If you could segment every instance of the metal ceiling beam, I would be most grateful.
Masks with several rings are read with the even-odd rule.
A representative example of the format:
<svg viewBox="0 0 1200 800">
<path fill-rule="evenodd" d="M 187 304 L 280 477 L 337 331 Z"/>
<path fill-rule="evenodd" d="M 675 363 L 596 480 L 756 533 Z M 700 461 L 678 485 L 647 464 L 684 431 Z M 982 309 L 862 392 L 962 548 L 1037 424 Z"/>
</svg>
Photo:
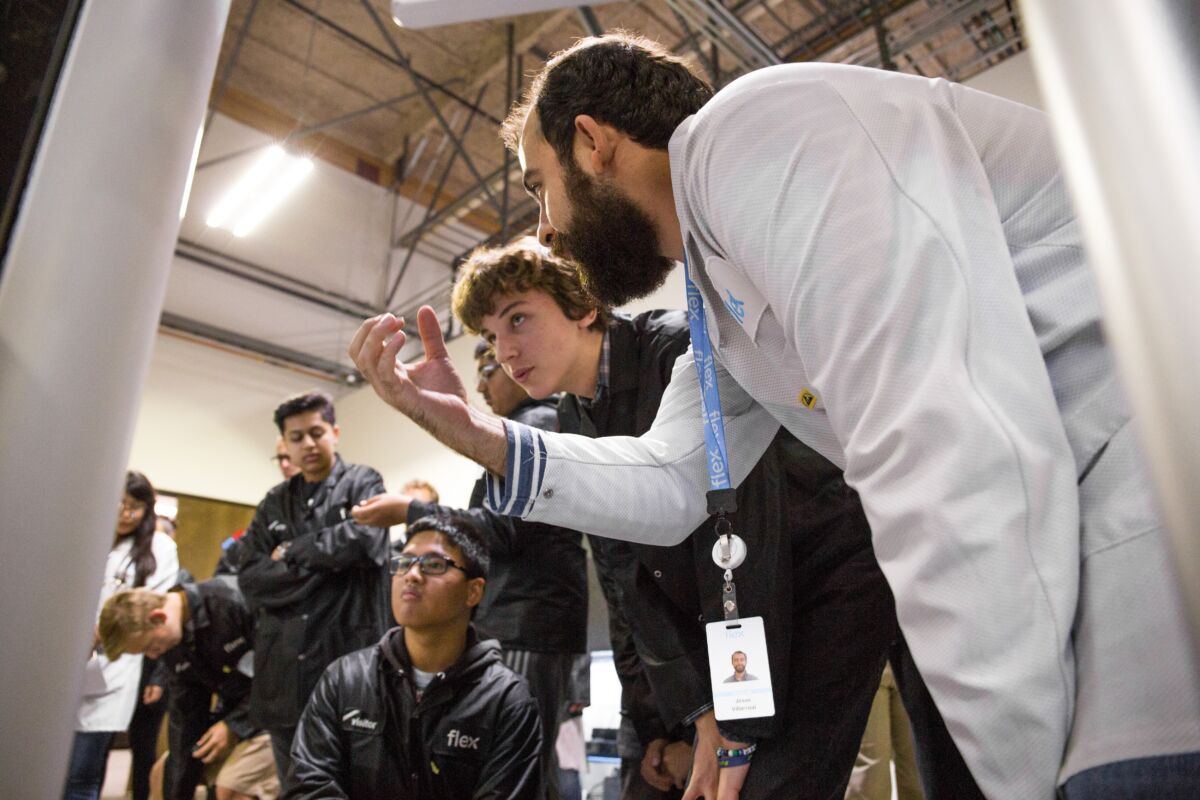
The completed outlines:
<svg viewBox="0 0 1200 800">
<path fill-rule="evenodd" d="M 335 292 L 252 262 L 225 254 L 215 250 L 181 238 L 175 250 L 175 255 L 194 264 L 243 280 L 359 321 L 366 317 L 380 313 L 381 309 L 364 301 Z"/>
<path fill-rule="evenodd" d="M 589 6 L 585 5 L 578 8 L 578 13 L 582 27 L 591 36 L 599 36 L 603 34 L 603 28 L 600 24 L 594 10 Z"/>
<path fill-rule="evenodd" d="M 408 93 L 384 100 L 346 114 L 309 126 L 297 129 L 284 138 L 283 143 L 286 144 L 340 125 L 357 118 L 418 96 L 416 91 Z M 275 142 L 269 142 L 212 158 L 198 164 L 195 170 L 199 170 L 235 159 L 271 146 Z M 456 78 L 454 82 L 461 82 Z"/>
<path fill-rule="evenodd" d="M 248 352 L 278 366 L 297 367 L 320 374 L 334 381 L 350 386 L 362 386 L 363 378 L 355 369 L 314 355 L 248 336 L 171 312 L 163 311 L 160 318 L 160 326 L 165 329 Z"/>
<path fill-rule="evenodd" d="M 398 62 L 408 75 L 432 114 L 437 121 L 475 179 L 482 184 L 483 178 L 475 166 L 461 141 L 456 137 L 452 128 L 446 120 L 412 67 L 409 58 L 402 53 L 387 26 L 369 0 L 361 0 L 361 4 L 372 20 L 380 34 L 384 37 Z M 489 203 L 499 212 L 501 204 L 484 183 L 482 188 Z"/>
<path fill-rule="evenodd" d="M 241 48 L 260 0 L 251 0 L 250 6 L 239 30 L 231 52 L 230 57 L 223 70 L 209 106 L 205 121 L 205 131 L 209 128 L 217 108 L 223 96 L 233 70 L 239 57 Z"/>
<path fill-rule="evenodd" d="M 432 195 L 432 199 L 418 228 L 420 232 L 409 249 L 394 281 L 385 296 L 384 307 L 390 305 L 408 269 L 422 235 L 429 230 L 428 221 L 434 213 L 434 209 L 459 154 L 457 151 L 452 153 L 441 175 Z M 465 136 L 476 116 L 472 110 L 464 124 L 460 135 Z M 479 91 L 480 101 L 487 88 L 487 84 L 483 84 Z"/>
<path fill-rule="evenodd" d="M 309 16 L 322 25 L 336 33 L 343 38 L 395 67 L 405 68 L 405 63 L 397 59 L 340 25 L 306 6 L 298 0 L 281 0 L 287 5 Z M 436 91 L 459 104 L 473 110 L 484 118 L 499 126 L 501 121 L 481 108 L 474 105 L 467 99 L 448 89 L 445 84 L 437 82 L 417 70 L 411 70 L 411 74 L 422 84 L 429 89 Z"/>
<path fill-rule="evenodd" d="M 419 236 L 422 228 L 436 226 L 446 221 L 479 197 L 479 184 L 476 184 L 433 215 L 425 224 L 407 232 L 395 243 L 395 247 L 411 247 L 413 243 Z M 484 177 L 483 181 L 493 184 L 504 176 L 504 167 L 501 166 Z M 519 170 L 519 163 L 514 162 L 510 167 L 510 174 L 514 168 Z"/>
</svg>

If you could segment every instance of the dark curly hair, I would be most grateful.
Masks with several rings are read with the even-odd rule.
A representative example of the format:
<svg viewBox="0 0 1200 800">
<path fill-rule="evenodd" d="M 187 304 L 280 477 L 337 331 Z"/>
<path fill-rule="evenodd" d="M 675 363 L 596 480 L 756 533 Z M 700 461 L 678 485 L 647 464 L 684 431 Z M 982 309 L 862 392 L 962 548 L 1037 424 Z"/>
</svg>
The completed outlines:
<svg viewBox="0 0 1200 800">
<path fill-rule="evenodd" d="M 480 248 L 471 253 L 459 269 L 451 299 L 452 310 L 468 331 L 477 334 L 481 331 L 483 317 L 494 312 L 497 298 L 503 295 L 533 290 L 549 295 L 569 319 L 579 320 L 595 309 L 598 314 L 588 329 L 603 331 L 611 318 L 610 310 L 596 301 L 583 287 L 576 266 L 572 263 L 549 254 L 531 237 L 523 237 L 503 247 L 495 248 Z"/>
<path fill-rule="evenodd" d="M 637 34 L 619 30 L 597 37 L 588 37 L 553 55 L 534 79 L 525 97 L 511 110 L 500 131 L 505 145 L 515 153 L 526 118 L 533 109 L 537 111 L 542 134 L 564 165 L 573 161 L 574 117 L 585 114 L 613 126 L 646 147 L 665 150 L 673 133 L 682 121 L 700 109 L 714 95 L 711 86 L 660 44 Z"/>
</svg>

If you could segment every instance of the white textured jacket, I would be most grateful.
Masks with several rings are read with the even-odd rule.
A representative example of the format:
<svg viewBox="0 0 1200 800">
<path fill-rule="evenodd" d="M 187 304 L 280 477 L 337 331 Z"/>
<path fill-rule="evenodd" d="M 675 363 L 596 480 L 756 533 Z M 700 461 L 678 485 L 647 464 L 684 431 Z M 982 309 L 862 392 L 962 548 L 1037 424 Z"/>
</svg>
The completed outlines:
<svg viewBox="0 0 1200 800">
<path fill-rule="evenodd" d="M 1044 114 L 949 82 L 839 65 L 799 64 L 759 70 L 734 82 L 677 130 L 669 144 L 674 191 L 692 277 L 702 291 L 716 351 L 734 478 L 745 476 L 780 424 L 844 469 L 847 482 L 859 491 L 909 645 L 963 755 L 985 795 L 996 800 L 1053 798 L 1056 783 L 1087 767 L 1140 756 L 1200 750 L 1200 667 L 1188 647 L 1158 516 L 1101 330 L 1099 305 Z M 638 439 L 587 439 L 510 427 L 508 479 L 492 483 L 490 500 L 500 510 L 632 541 L 673 543 L 705 517 L 705 458 L 694 367 L 681 357 L 654 428 Z"/>
</svg>

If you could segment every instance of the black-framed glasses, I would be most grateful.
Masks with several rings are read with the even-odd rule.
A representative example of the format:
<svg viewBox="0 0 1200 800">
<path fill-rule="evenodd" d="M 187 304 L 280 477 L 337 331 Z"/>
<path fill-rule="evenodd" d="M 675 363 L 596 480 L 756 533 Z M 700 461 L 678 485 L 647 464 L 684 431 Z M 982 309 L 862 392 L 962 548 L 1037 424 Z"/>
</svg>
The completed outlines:
<svg viewBox="0 0 1200 800">
<path fill-rule="evenodd" d="M 436 576 L 445 574 L 451 566 L 466 573 L 467 569 L 448 557 L 434 553 L 427 553 L 420 556 L 405 554 L 394 556 L 390 559 L 390 570 L 392 575 L 404 575 L 412 568 L 413 564 L 419 564 L 420 573 L 427 576 Z"/>
</svg>

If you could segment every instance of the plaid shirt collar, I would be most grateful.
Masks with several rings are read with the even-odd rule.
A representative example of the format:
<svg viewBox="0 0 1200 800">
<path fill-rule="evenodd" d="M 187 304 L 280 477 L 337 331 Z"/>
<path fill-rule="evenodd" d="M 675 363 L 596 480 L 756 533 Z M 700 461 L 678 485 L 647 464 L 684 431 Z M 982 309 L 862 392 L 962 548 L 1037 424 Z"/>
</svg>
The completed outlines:
<svg viewBox="0 0 1200 800">
<path fill-rule="evenodd" d="M 589 399 L 578 397 L 577 399 L 584 408 L 589 408 L 603 399 L 608 389 L 610 374 L 610 353 L 611 349 L 610 338 L 610 331 L 606 329 L 603 336 L 598 368 L 596 388 L 593 398 Z"/>
</svg>

